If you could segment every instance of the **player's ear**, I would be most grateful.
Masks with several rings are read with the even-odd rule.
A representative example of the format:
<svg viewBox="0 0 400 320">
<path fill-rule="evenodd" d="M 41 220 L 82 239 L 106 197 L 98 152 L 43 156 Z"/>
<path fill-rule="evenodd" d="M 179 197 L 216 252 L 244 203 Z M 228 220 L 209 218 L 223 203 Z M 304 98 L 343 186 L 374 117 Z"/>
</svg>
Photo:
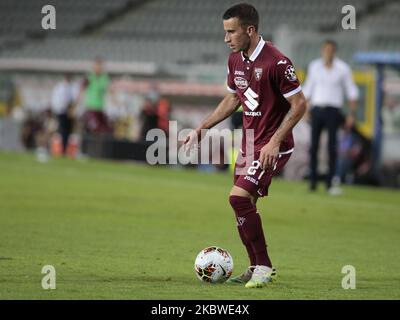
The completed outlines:
<svg viewBox="0 0 400 320">
<path fill-rule="evenodd" d="M 247 27 L 247 33 L 250 37 L 255 31 L 255 27 L 251 25 L 250 25 L 248 26 Z"/>
</svg>

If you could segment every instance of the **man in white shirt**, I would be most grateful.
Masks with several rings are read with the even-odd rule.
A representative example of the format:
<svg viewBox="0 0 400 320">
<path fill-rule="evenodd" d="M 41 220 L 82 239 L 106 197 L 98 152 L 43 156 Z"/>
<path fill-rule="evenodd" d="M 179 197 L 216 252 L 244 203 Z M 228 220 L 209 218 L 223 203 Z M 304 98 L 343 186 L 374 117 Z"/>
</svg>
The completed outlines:
<svg viewBox="0 0 400 320">
<path fill-rule="evenodd" d="M 310 63 L 308 70 L 307 78 L 303 88 L 304 94 L 308 101 L 309 106 L 311 106 L 310 114 L 312 131 L 311 136 L 310 161 L 310 190 L 315 192 L 317 185 L 318 153 L 320 136 L 323 129 L 327 129 L 328 135 L 329 170 L 326 181 L 327 191 L 333 193 L 332 180 L 335 174 L 337 157 L 337 132 L 339 127 L 343 121 L 342 109 L 345 95 L 349 102 L 349 112 L 346 116 L 344 126 L 346 130 L 350 130 L 354 124 L 358 95 L 358 89 L 352 78 L 352 73 L 349 65 L 335 56 L 337 46 L 335 42 L 331 40 L 327 40 L 322 44 L 321 51 L 321 58 L 315 60 Z"/>
</svg>

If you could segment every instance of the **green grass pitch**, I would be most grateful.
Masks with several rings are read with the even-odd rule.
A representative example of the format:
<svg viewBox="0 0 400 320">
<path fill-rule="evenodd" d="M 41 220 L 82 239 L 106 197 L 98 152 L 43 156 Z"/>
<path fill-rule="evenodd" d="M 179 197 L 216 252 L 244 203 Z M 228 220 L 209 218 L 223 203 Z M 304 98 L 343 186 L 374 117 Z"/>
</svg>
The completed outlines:
<svg viewBox="0 0 400 320">
<path fill-rule="evenodd" d="M 258 202 L 272 260 L 279 272 L 278 281 L 264 289 L 247 289 L 242 286 L 202 284 L 195 276 L 193 265 L 197 253 L 206 246 L 215 245 L 225 248 L 233 255 L 235 275 L 247 266 L 247 258 L 237 233 L 234 216 L 228 202 L 228 195 L 232 181 L 230 174 L 207 174 L 190 170 L 103 161 L 74 161 L 56 158 L 46 164 L 38 163 L 32 155 L 0 153 L 0 299 L 301 299 L 400 299 L 400 195 L 399 191 L 356 187 L 347 187 L 342 197 L 329 197 L 322 190 L 315 194 L 308 194 L 306 183 L 288 182 L 277 179 L 272 184 L 269 197 Z M 41 270 L 44 265 L 53 265 L 56 270 L 56 290 L 44 290 L 41 286 L 42 276 Z M 344 290 L 341 286 L 343 265 L 353 265 L 356 270 L 356 290 Z"/>
</svg>

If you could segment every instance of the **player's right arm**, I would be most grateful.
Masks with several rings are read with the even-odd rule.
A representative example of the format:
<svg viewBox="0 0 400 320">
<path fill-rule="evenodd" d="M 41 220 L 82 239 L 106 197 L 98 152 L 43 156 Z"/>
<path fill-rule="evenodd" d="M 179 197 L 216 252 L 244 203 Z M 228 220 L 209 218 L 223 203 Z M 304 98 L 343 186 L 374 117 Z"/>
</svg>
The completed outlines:
<svg viewBox="0 0 400 320">
<path fill-rule="evenodd" d="M 237 110 L 240 105 L 240 101 L 238 97 L 235 93 L 228 92 L 223 99 L 219 104 L 215 110 L 203 121 L 199 127 L 191 132 L 186 138 L 184 143 L 189 147 L 192 144 L 199 141 L 201 138 L 201 130 L 205 129 L 209 129 L 224 120 Z"/>
</svg>

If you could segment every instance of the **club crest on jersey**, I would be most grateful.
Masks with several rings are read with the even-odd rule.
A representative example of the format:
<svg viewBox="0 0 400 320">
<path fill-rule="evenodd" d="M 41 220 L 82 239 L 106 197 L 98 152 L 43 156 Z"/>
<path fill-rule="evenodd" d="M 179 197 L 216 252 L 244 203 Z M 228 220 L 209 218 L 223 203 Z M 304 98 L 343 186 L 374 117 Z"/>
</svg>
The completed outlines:
<svg viewBox="0 0 400 320">
<path fill-rule="evenodd" d="M 248 82 L 245 78 L 241 77 L 235 77 L 234 80 L 236 87 L 242 90 L 246 89 L 248 86 Z"/>
<path fill-rule="evenodd" d="M 294 67 L 292 65 L 288 65 L 286 68 L 285 73 L 285 77 L 290 81 L 296 81 L 297 79 L 297 78 Z"/>
<path fill-rule="evenodd" d="M 263 72 L 262 68 L 255 68 L 254 71 L 255 78 L 257 81 L 261 81 L 260 80 L 262 76 L 262 72 Z"/>
</svg>

